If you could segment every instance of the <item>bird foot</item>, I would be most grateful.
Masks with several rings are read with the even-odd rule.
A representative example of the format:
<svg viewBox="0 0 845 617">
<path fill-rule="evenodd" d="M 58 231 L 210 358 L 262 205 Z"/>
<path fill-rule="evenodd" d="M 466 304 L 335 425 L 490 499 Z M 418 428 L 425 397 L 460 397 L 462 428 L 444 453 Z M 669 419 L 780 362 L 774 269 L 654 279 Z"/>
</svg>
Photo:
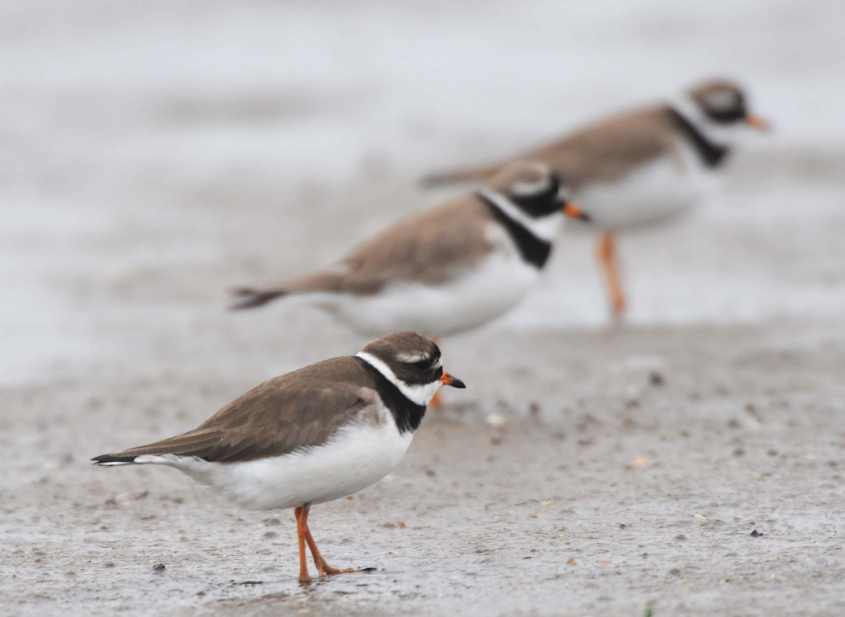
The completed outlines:
<svg viewBox="0 0 845 617">
<path fill-rule="evenodd" d="M 332 576 L 340 574 L 350 573 L 354 573 L 362 571 L 361 569 L 357 568 L 336 568 L 324 562 L 323 562 L 318 569 L 321 576 Z"/>
</svg>

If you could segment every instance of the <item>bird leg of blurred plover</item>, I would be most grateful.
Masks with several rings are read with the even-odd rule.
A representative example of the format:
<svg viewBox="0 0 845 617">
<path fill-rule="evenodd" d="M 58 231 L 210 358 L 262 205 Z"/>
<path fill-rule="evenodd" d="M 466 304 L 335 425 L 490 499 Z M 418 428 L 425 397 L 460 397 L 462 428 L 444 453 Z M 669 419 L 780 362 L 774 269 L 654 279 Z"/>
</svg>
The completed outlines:
<svg viewBox="0 0 845 617">
<path fill-rule="evenodd" d="M 310 509 L 310 505 L 304 505 L 302 509 L 301 519 L 304 530 L 304 538 L 312 554 L 314 563 L 320 575 L 328 576 L 345 573 L 351 573 L 359 571 L 357 568 L 335 568 L 328 564 L 321 554 L 313 537 L 308 526 L 307 521 Z"/>
<path fill-rule="evenodd" d="M 294 511 L 296 522 L 298 541 L 299 566 L 300 570 L 299 575 L 299 583 L 308 583 L 312 580 L 308 572 L 307 559 L 305 551 L 305 547 L 307 539 L 307 528 L 305 520 L 307 516 L 307 510 L 305 506 L 296 507 Z"/>
<path fill-rule="evenodd" d="M 626 301 L 622 288 L 615 243 L 615 238 L 612 232 L 604 232 L 600 236 L 596 251 L 597 258 L 604 274 L 610 298 L 612 313 L 615 318 L 619 318 L 624 314 L 626 307 Z"/>
</svg>

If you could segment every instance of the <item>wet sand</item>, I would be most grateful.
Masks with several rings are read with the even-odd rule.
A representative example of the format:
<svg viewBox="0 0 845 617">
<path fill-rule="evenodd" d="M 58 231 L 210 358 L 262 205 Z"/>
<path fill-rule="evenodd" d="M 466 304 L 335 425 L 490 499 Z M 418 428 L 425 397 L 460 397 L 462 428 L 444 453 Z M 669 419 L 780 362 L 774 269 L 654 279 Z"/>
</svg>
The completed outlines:
<svg viewBox="0 0 845 617">
<path fill-rule="evenodd" d="M 2 510 L 4 604 L 6 614 L 250 614 L 487 614 L 641 615 L 647 605 L 658 615 L 837 615 L 845 608 L 840 585 L 845 573 L 841 539 L 843 531 L 845 421 L 842 416 L 845 337 L 831 329 L 792 323 L 760 328 L 656 328 L 582 333 L 553 331 L 476 338 L 447 355 L 453 370 L 466 377 L 471 389 L 450 394 L 447 409 L 429 414 L 404 464 L 386 480 L 350 498 L 315 508 L 311 520 L 324 552 L 337 564 L 378 567 L 377 573 L 343 576 L 302 588 L 296 581 L 295 536 L 291 512 L 240 512 L 170 469 L 101 469 L 87 466 L 86 456 L 189 427 L 242 389 L 250 378 L 238 372 L 169 369 L 157 376 L 128 375 L 120 381 L 92 378 L 4 390 L 5 406 L 20 412 L 4 420 L 2 446 L 7 458 Z"/>
<path fill-rule="evenodd" d="M 557 4 L 495 3 L 481 20 L 471 9 L 440 14 L 410 3 L 399 9 L 371 2 L 360 14 L 339 4 L 312 6 L 156 2 L 110 10 L 96 2 L 1 3 L 5 81 L 14 95 L 0 99 L 0 197 L 10 213 L 0 220 L 0 281 L 7 292 L 0 306 L 0 461 L 0 615 L 566 615 L 639 616 L 650 606 L 654 615 L 831 616 L 845 614 L 845 479 L 845 274 L 841 100 L 841 17 L 769 1 L 691 7 L 655 0 L 628 9 L 609 2 L 574 11 Z M 297 274 L 330 260 L 386 222 L 449 196 L 419 193 L 414 178 L 438 165 L 514 150 L 549 134 L 548 117 L 560 131 L 594 115 L 728 68 L 751 84 L 759 111 L 774 118 L 779 132 L 749 144 L 727 175 L 721 195 L 678 224 L 622 238 L 621 247 L 632 309 L 626 325 L 609 328 L 588 234 L 564 233 L 544 285 L 514 313 L 481 331 L 443 342 L 447 367 L 470 385 L 468 391 L 449 391 L 446 410 L 429 413 L 405 462 L 388 478 L 356 496 L 313 509 L 312 525 L 326 555 L 337 565 L 375 566 L 376 572 L 298 586 L 292 513 L 239 511 L 167 469 L 96 469 L 88 457 L 188 429 L 262 379 L 329 356 L 352 353 L 365 342 L 324 315 L 281 304 L 244 315 L 225 312 L 227 286 Z"/>
</svg>

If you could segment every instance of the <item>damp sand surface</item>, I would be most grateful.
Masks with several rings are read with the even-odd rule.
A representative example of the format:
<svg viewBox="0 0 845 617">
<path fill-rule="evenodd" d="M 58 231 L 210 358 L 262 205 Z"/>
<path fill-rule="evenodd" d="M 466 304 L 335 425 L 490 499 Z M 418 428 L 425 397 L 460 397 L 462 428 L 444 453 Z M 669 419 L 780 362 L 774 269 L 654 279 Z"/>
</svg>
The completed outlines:
<svg viewBox="0 0 845 617">
<path fill-rule="evenodd" d="M 428 4 L 294 5 L 154 1 L 118 8 L 104 2 L 2 2 L 3 79 L 12 95 L 0 99 L 0 279 L 6 292 L 0 306 L 0 614 L 25 616 L 188 615 L 644 615 L 832 616 L 845 614 L 845 406 L 845 308 L 842 99 L 841 12 L 766 1 L 688 5 L 652 0 L 627 8 L 603 1 L 576 10 L 563 3 L 489 3 L 482 18 L 469 8 L 432 12 Z M 467 391 L 448 391 L 446 408 L 428 415 L 403 465 L 381 483 L 346 499 L 314 508 L 310 523 L 333 564 L 375 567 L 375 572 L 298 585 L 292 513 L 239 511 L 168 468 L 98 469 L 87 458 L 189 429 L 255 383 L 329 356 L 352 353 L 365 342 L 325 315 L 286 303 L 237 316 L 225 311 L 227 286 L 292 276 L 329 262 L 386 222 L 447 198 L 450 193 L 421 194 L 414 180 L 430 168 L 517 150 L 606 111 L 726 70 L 750 84 L 758 111 L 772 119 L 778 131 L 743 148 L 708 206 L 671 225 L 626 236 L 619 242 L 632 309 L 626 324 L 609 327 L 588 233 L 564 233 L 544 283 L 516 312 L 482 330 L 442 342 L 448 369 L 469 384 Z"/>
<path fill-rule="evenodd" d="M 844 336 L 829 329 L 784 324 L 765 328 L 642 328 L 586 333 L 549 332 L 481 338 L 446 357 L 471 385 L 466 391 L 449 391 L 446 408 L 428 415 L 405 462 L 384 481 L 352 497 L 313 508 L 312 525 L 324 551 L 336 564 L 378 568 L 375 573 L 341 576 L 303 587 L 298 585 L 295 536 L 291 512 L 245 512 L 229 506 L 172 470 L 152 468 L 102 470 L 88 466 L 86 456 L 185 429 L 243 389 L 249 376 L 172 370 L 153 376 L 132 375 L 120 381 L 91 379 L 5 389 L 5 405 L 21 412 L 4 420 L 3 447 L 7 454 L 2 506 L 4 613 L 19 615 L 130 615 L 421 614 L 641 615 L 648 605 L 658 614 L 709 615 L 740 610 L 743 615 L 837 615 L 845 609 L 841 585 L 845 572 L 841 542 L 845 499 Z"/>
</svg>

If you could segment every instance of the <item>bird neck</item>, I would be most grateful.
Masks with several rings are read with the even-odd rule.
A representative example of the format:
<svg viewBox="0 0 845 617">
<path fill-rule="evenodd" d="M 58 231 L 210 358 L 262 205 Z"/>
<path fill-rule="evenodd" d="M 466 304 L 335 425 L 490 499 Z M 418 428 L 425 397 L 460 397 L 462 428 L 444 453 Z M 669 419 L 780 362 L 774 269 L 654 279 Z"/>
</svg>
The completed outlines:
<svg viewBox="0 0 845 617">
<path fill-rule="evenodd" d="M 542 219 L 529 219 L 524 215 L 520 215 L 517 207 L 500 194 L 483 188 L 478 193 L 478 197 L 488 208 L 492 216 L 505 230 L 515 245 L 523 260 L 538 269 L 543 269 L 551 254 L 554 236 L 560 226 L 563 217 L 562 213 L 556 213 Z M 548 228 L 538 229 L 539 225 L 548 219 L 545 225 L 552 224 Z"/>
<path fill-rule="evenodd" d="M 687 98 L 676 98 L 670 102 L 668 109 L 673 122 L 689 145 L 696 153 L 704 167 L 715 168 L 723 164 L 730 152 L 730 147 L 716 140 L 705 127 L 705 123 L 693 102 Z"/>
<path fill-rule="evenodd" d="M 426 411 L 426 405 L 418 403 L 409 396 L 400 385 L 393 380 L 397 379 L 385 364 L 371 355 L 361 351 L 355 358 L 372 379 L 377 393 L 381 401 L 390 411 L 400 434 L 415 431 L 419 426 Z M 385 374 L 385 367 L 389 373 Z"/>
</svg>

